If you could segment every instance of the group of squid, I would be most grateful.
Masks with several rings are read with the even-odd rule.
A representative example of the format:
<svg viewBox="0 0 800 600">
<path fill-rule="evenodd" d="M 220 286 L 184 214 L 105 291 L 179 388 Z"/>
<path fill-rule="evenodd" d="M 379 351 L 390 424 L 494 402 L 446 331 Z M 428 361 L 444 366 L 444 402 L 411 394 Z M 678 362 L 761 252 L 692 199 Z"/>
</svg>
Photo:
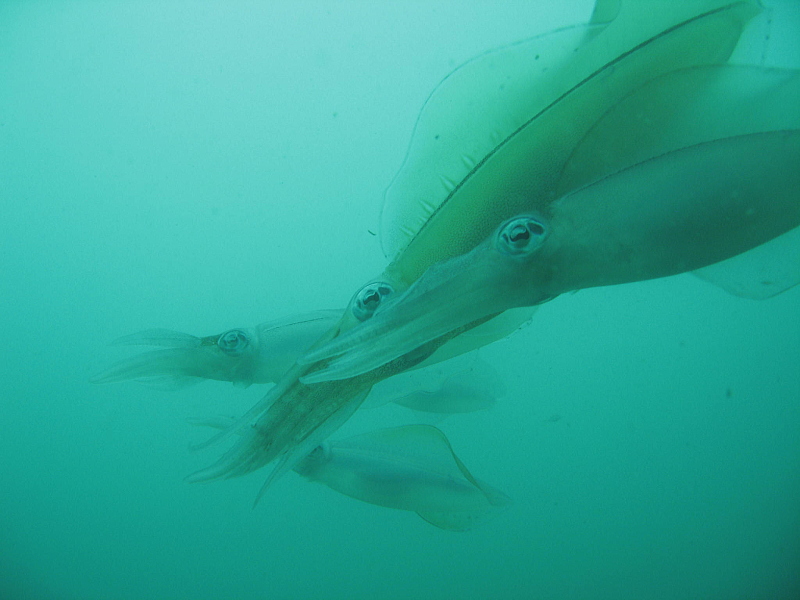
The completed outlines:
<svg viewBox="0 0 800 600">
<path fill-rule="evenodd" d="M 336 441 L 327 440 L 371 397 L 402 401 L 420 410 L 457 412 L 491 399 L 495 386 L 486 384 L 487 366 L 468 353 L 504 337 L 531 319 L 537 306 L 568 292 L 691 272 L 735 295 L 763 300 L 800 282 L 800 70 L 769 66 L 770 8 L 752 0 L 597 0 L 588 23 L 564 28 L 482 54 L 453 71 L 432 92 L 419 115 L 404 164 L 388 188 L 381 217 L 381 243 L 389 265 L 356 292 L 345 310 L 315 312 L 203 338 L 159 329 L 121 338 L 122 343 L 163 347 L 118 363 L 93 379 L 97 382 L 220 379 L 241 386 L 273 383 L 262 400 L 239 418 L 200 421 L 219 430 L 201 448 L 229 439 L 230 447 L 213 465 L 190 476 L 191 482 L 236 477 L 275 464 L 258 497 L 273 480 L 290 470 L 361 501 L 417 513 L 432 524 L 450 530 L 468 530 L 508 504 L 508 496 L 472 476 L 441 431 L 431 425 L 406 425 Z"/>
</svg>

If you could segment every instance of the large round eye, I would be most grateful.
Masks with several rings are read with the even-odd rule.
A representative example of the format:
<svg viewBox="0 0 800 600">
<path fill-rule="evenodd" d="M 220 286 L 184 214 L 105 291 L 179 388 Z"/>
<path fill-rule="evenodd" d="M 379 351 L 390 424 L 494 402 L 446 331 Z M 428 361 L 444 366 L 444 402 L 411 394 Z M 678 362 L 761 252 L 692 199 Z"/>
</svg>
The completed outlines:
<svg viewBox="0 0 800 600">
<path fill-rule="evenodd" d="M 543 223 L 534 217 L 523 215 L 509 220 L 498 229 L 496 240 L 496 247 L 503 253 L 514 256 L 524 256 L 530 254 L 542 244 L 547 232 Z"/>
<path fill-rule="evenodd" d="M 220 335 L 217 341 L 218 347 L 226 354 L 232 356 L 237 356 L 241 354 L 249 344 L 249 337 L 245 332 L 239 329 L 234 329 Z"/>
<path fill-rule="evenodd" d="M 364 321 L 370 318 L 382 302 L 384 298 L 393 293 L 392 286 L 384 282 L 375 282 L 368 284 L 358 291 L 354 297 L 352 304 L 352 311 L 354 316 L 360 321 Z"/>
</svg>

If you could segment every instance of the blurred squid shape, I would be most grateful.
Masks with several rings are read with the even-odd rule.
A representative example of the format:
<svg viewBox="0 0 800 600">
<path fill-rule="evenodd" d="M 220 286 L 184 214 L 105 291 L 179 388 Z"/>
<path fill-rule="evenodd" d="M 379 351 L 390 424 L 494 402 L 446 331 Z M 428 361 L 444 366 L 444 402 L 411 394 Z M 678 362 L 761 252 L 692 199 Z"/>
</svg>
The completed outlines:
<svg viewBox="0 0 800 600">
<path fill-rule="evenodd" d="M 444 433 L 435 427 L 427 425 L 408 425 L 400 427 L 378 430 L 339 441 L 323 443 L 297 464 L 293 470 L 311 481 L 319 482 L 338 492 L 361 501 L 385 507 L 415 512 L 426 521 L 440 528 L 453 531 L 466 531 L 488 520 L 509 504 L 510 500 L 504 493 L 475 478 L 456 455 Z"/>
<path fill-rule="evenodd" d="M 390 402 L 415 411 L 445 415 L 475 412 L 492 407 L 498 398 L 503 397 L 506 392 L 505 385 L 496 370 L 474 351 L 442 362 L 407 371 L 380 382 L 373 387 L 363 407 L 372 408 Z"/>
</svg>

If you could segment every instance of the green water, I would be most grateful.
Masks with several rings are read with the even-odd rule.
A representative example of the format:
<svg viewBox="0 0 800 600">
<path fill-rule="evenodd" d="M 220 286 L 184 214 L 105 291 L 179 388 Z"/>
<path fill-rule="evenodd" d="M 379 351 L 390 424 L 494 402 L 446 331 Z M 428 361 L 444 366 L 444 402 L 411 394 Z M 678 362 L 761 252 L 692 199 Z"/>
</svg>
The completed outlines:
<svg viewBox="0 0 800 600">
<path fill-rule="evenodd" d="M 589 17 L 591 2 L 232 2 L 4 1 L 0 3 L 0 432 L 0 600 L 283 599 L 610 599 L 794 600 L 800 588 L 800 289 L 761 303 L 735 298 L 688 275 L 562 297 L 542 307 L 530 327 L 480 352 L 505 380 L 508 393 L 489 411 L 452 417 L 439 424 L 470 471 L 506 492 L 515 503 L 493 521 L 468 533 L 441 532 L 409 513 L 362 504 L 290 474 L 277 483 L 254 511 L 250 506 L 267 472 L 229 481 L 189 485 L 182 478 L 214 461 L 222 450 L 189 451 L 207 435 L 187 425 L 186 418 L 242 414 L 264 391 L 210 382 L 173 393 L 129 383 L 94 387 L 87 378 L 130 351 L 106 345 L 115 337 L 155 326 L 205 335 L 309 310 L 342 307 L 356 288 L 385 265 L 375 233 L 383 191 L 402 161 L 418 110 L 435 84 L 460 62 L 488 49 Z M 776 21 L 771 49 L 778 62 L 800 64 L 800 46 L 784 21 Z M 353 418 L 340 435 L 387 423 L 398 415 L 373 411 Z"/>
</svg>

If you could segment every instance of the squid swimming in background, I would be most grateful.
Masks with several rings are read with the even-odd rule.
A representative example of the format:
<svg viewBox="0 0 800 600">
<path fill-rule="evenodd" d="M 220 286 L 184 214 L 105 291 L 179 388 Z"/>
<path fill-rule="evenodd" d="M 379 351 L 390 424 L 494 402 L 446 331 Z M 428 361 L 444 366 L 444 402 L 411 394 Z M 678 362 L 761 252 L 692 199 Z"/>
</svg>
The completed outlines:
<svg viewBox="0 0 800 600">
<path fill-rule="evenodd" d="M 441 528 L 466 529 L 508 499 L 470 475 L 440 431 L 423 425 L 377 432 L 342 442 L 324 442 L 389 378 L 411 394 L 425 378 L 403 381 L 395 377 L 417 374 L 503 337 L 531 318 L 534 308 L 567 292 L 691 272 L 741 297 L 769 298 L 797 284 L 800 274 L 800 70 L 733 63 L 730 58 L 748 27 L 763 26 L 762 6 L 756 1 L 686 0 L 597 0 L 590 23 L 563 29 L 476 57 L 446 77 L 423 106 L 405 162 L 386 193 L 380 236 L 390 264 L 356 292 L 347 309 L 282 321 L 280 326 L 297 328 L 289 342 L 262 337 L 261 330 L 234 330 L 207 339 L 156 331 L 130 337 L 127 342 L 171 346 L 124 362 L 95 378 L 100 382 L 145 378 L 215 378 L 242 384 L 276 382 L 263 399 L 244 415 L 230 422 L 207 421 L 220 431 L 201 447 L 233 438 L 233 446 L 214 464 L 190 477 L 194 482 L 243 475 L 276 462 L 259 496 L 274 479 L 291 469 L 363 501 L 415 511 Z M 447 395 L 447 376 L 439 374 L 433 395 Z M 281 360 L 266 360 L 267 349 L 274 346 Z M 490 399 L 494 384 L 482 388 Z M 435 481 L 423 473 L 441 473 Z"/>
</svg>

